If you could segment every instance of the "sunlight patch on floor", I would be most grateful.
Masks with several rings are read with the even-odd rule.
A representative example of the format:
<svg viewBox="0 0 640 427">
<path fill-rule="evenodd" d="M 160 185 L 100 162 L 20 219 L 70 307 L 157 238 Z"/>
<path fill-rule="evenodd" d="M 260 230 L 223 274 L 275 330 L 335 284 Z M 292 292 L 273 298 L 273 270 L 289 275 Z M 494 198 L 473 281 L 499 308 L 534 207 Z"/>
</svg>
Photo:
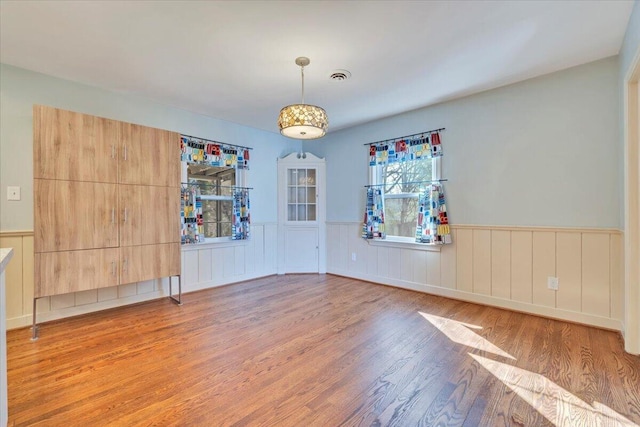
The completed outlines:
<svg viewBox="0 0 640 427">
<path fill-rule="evenodd" d="M 608 426 L 639 427 L 639 426 L 605 405 L 595 401 L 591 406 L 573 394 L 542 375 L 500 362 L 469 353 L 469 355 L 535 409 L 550 422 L 557 426 Z"/>
<path fill-rule="evenodd" d="M 514 357 L 471 330 L 472 329 L 481 330 L 482 326 L 473 325 L 421 312 L 418 313 L 448 337 L 451 341 L 483 351 L 511 359 L 516 360 Z"/>
</svg>

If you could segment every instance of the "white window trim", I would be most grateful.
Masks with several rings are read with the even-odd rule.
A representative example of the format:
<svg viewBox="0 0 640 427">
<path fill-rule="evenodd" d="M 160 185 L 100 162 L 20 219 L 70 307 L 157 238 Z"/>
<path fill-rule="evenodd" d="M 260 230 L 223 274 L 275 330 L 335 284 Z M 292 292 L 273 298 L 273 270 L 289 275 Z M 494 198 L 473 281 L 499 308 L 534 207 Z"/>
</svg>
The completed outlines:
<svg viewBox="0 0 640 427">
<path fill-rule="evenodd" d="M 233 197 L 231 196 L 226 196 L 208 195 L 201 195 L 200 198 L 201 200 L 216 201 L 233 201 Z"/>
<path fill-rule="evenodd" d="M 231 236 L 224 236 L 222 237 L 213 237 L 205 238 L 203 242 L 188 244 L 182 244 L 181 247 L 183 250 L 198 249 L 202 249 L 204 245 L 222 246 L 231 244 L 233 246 L 244 245 L 248 244 L 248 240 L 233 240 Z M 247 187 L 247 169 L 236 169 L 235 172 L 236 187 Z M 188 182 L 188 162 L 182 160 L 181 165 L 181 182 L 184 183 Z M 233 196 L 201 195 L 201 200 L 228 200 L 233 201 Z"/>
<path fill-rule="evenodd" d="M 205 241 L 197 243 L 191 244 L 185 244 L 181 245 L 182 252 L 186 252 L 205 249 L 213 247 L 242 246 L 249 244 L 249 240 L 233 240 L 229 237 L 220 237 L 216 238 L 205 238 Z"/>
<path fill-rule="evenodd" d="M 425 251 L 429 251 L 440 252 L 442 245 L 434 245 L 422 243 L 417 243 L 413 237 L 387 235 L 385 239 L 366 239 L 367 243 L 372 246 L 377 246 L 410 249 Z M 369 167 L 369 184 L 376 185 L 382 183 L 381 168 L 377 165 Z M 432 163 L 432 174 L 431 179 L 434 181 L 440 180 L 442 175 L 441 170 L 442 166 L 441 157 L 436 157 L 431 159 Z M 400 193 L 396 194 L 384 195 L 385 199 L 403 198 L 412 197 L 419 198 L 419 193 Z"/>
<path fill-rule="evenodd" d="M 422 243 L 417 243 L 414 238 L 399 236 L 388 236 L 384 239 L 368 239 L 366 240 L 369 245 L 374 246 L 391 247 L 405 249 L 411 249 L 425 251 L 429 251 L 440 252 L 442 245 L 434 245 Z"/>
</svg>

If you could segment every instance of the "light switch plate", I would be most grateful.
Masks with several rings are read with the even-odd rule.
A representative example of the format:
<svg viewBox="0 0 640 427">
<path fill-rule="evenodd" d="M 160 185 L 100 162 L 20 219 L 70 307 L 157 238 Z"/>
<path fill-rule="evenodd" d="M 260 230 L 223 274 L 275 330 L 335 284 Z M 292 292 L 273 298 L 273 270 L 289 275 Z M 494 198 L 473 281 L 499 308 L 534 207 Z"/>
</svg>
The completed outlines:
<svg viewBox="0 0 640 427">
<path fill-rule="evenodd" d="M 7 189 L 7 200 L 12 201 L 20 201 L 21 199 L 21 190 L 19 186 L 8 186 Z"/>
</svg>

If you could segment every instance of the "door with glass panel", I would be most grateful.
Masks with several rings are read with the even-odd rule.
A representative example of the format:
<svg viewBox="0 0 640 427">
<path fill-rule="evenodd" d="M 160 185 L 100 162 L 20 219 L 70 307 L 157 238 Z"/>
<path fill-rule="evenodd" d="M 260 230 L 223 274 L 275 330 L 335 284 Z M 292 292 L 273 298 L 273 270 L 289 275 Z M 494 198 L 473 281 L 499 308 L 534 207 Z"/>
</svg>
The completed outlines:
<svg viewBox="0 0 640 427">
<path fill-rule="evenodd" d="M 282 274 L 298 272 L 326 272 L 324 228 L 324 177 L 325 165 L 324 160 L 307 153 L 303 154 L 295 153 L 278 160 L 279 186 L 279 252 L 278 272 Z"/>
</svg>

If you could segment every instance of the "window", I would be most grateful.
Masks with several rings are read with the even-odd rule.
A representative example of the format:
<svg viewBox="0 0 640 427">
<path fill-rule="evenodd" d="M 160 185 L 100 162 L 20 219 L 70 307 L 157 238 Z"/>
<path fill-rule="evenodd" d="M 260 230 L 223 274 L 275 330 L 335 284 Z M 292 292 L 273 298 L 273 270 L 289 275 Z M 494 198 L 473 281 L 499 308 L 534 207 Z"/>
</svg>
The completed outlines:
<svg viewBox="0 0 640 427">
<path fill-rule="evenodd" d="M 418 209 L 419 191 L 423 188 L 426 181 L 439 179 L 439 171 L 440 157 L 421 160 L 406 161 L 382 165 L 370 166 L 371 184 L 384 186 L 385 228 L 388 237 L 415 238 Z"/>
<path fill-rule="evenodd" d="M 287 169 L 287 221 L 316 221 L 317 206 L 316 201 L 317 197 L 316 186 L 316 168 L 311 168 L 307 169 Z"/>
<path fill-rule="evenodd" d="M 187 167 L 187 174 L 188 182 L 192 184 L 198 184 L 201 192 L 202 210 L 202 216 L 205 238 L 230 237 L 232 233 L 233 197 L 233 188 L 236 184 L 236 169 L 229 167 L 217 167 L 199 164 L 189 163 Z"/>
</svg>

